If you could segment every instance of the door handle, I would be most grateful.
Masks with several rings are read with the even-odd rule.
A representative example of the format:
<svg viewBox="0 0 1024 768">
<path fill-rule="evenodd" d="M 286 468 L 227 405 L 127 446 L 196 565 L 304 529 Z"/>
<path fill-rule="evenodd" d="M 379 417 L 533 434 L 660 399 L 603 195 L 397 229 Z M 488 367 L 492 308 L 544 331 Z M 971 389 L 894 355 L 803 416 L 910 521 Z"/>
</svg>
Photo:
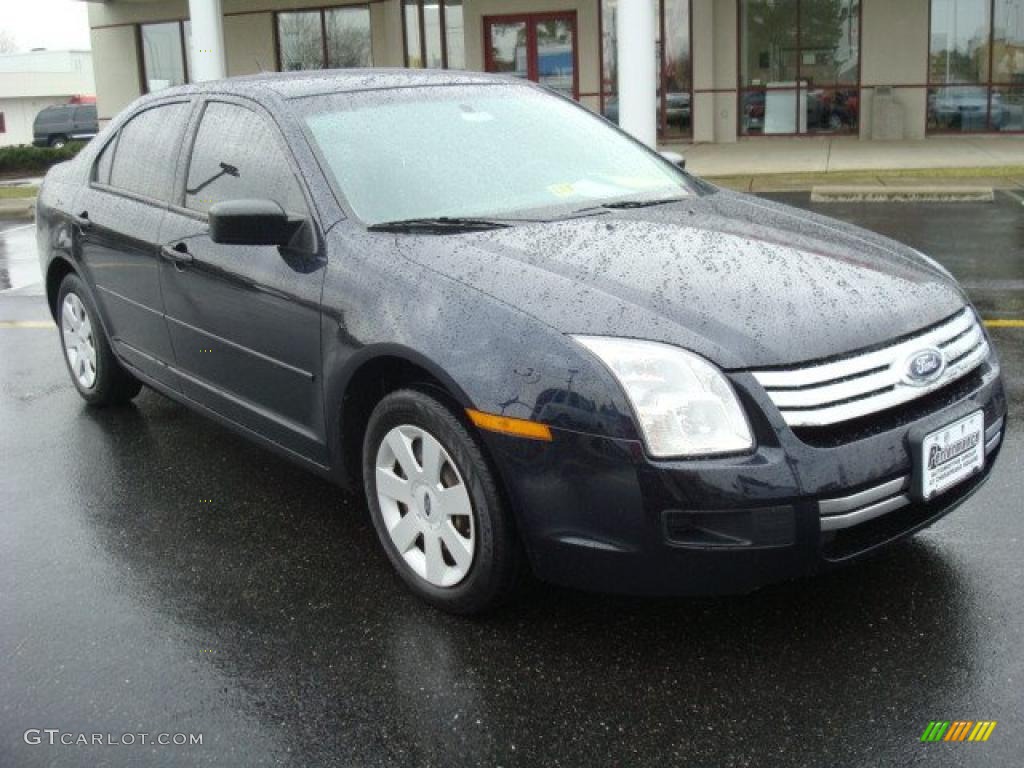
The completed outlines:
<svg viewBox="0 0 1024 768">
<path fill-rule="evenodd" d="M 162 258 L 179 268 L 194 261 L 193 255 L 189 252 L 185 243 L 180 242 L 173 246 L 165 246 L 161 247 L 160 252 Z"/>
<path fill-rule="evenodd" d="M 80 231 L 84 232 L 88 230 L 92 227 L 92 223 L 89 218 L 87 211 L 84 211 L 80 214 L 71 216 L 71 219 L 74 225 L 78 227 Z"/>
</svg>

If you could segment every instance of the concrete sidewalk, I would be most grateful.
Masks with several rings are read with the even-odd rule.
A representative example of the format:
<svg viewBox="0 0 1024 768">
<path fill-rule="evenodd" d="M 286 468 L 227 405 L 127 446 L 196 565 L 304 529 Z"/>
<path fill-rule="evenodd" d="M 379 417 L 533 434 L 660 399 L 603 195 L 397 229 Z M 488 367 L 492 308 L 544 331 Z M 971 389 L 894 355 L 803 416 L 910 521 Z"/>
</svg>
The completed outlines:
<svg viewBox="0 0 1024 768">
<path fill-rule="evenodd" d="M 935 169 L 990 169 L 994 175 L 1013 175 L 1017 169 L 1024 178 L 1024 136 L 955 136 L 909 141 L 862 141 L 854 137 L 762 138 L 744 139 L 732 144 L 688 144 L 664 146 L 685 155 L 688 169 L 701 176 L 717 177 L 807 173 L 814 174 Z"/>
</svg>

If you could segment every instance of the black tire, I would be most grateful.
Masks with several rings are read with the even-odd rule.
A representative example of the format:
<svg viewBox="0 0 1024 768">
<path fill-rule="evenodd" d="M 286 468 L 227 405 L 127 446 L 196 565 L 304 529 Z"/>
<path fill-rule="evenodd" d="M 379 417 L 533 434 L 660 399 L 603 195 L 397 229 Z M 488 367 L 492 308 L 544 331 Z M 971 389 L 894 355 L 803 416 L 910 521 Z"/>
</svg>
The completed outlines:
<svg viewBox="0 0 1024 768">
<path fill-rule="evenodd" d="M 439 400 L 421 391 L 406 389 L 391 393 L 377 405 L 370 417 L 363 444 L 363 467 L 364 487 L 372 521 L 382 545 L 392 564 L 412 591 L 427 602 L 447 612 L 466 615 L 493 609 L 509 599 L 517 591 L 524 568 L 524 554 L 509 511 L 506 507 L 492 471 L 477 441 L 460 418 Z M 387 435 L 398 426 L 412 426 L 423 430 L 438 441 L 449 455 L 469 494 L 476 536 L 476 546 L 472 563 L 463 579 L 452 586 L 435 586 L 417 573 L 405 560 L 388 533 L 377 494 L 376 461 L 379 448 Z"/>
<path fill-rule="evenodd" d="M 67 138 L 62 135 L 51 136 L 48 142 L 48 146 L 52 148 L 60 148 L 64 147 L 67 143 Z"/>
<path fill-rule="evenodd" d="M 141 389 L 141 382 L 129 373 L 114 356 L 102 325 L 91 293 L 84 281 L 73 273 L 69 273 L 61 282 L 57 300 L 57 321 L 64 360 L 73 384 L 86 402 L 94 406 L 124 405 L 137 395 Z M 77 296 L 87 314 L 92 332 L 91 336 L 96 357 L 95 378 L 91 386 L 85 386 L 72 369 L 65 341 L 65 326 L 62 315 L 65 302 L 70 293 Z"/>
</svg>

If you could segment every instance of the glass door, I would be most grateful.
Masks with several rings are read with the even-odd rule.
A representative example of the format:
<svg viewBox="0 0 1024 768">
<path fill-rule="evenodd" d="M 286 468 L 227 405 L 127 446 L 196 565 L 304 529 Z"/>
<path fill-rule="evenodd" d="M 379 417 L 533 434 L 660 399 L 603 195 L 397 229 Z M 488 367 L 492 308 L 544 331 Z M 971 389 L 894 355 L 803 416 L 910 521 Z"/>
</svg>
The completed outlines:
<svg viewBox="0 0 1024 768">
<path fill-rule="evenodd" d="M 575 12 L 554 13 L 485 17 L 485 67 L 488 72 L 505 73 L 531 80 L 573 98 L 578 98 L 578 72 L 576 18 Z"/>
</svg>

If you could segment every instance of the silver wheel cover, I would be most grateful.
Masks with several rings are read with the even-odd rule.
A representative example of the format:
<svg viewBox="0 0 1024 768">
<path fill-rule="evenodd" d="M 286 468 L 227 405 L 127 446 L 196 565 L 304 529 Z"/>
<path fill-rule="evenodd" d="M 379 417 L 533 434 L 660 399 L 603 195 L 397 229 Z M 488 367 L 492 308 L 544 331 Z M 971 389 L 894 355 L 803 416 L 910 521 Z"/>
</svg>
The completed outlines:
<svg viewBox="0 0 1024 768">
<path fill-rule="evenodd" d="M 69 292 L 64 299 L 61 311 L 61 332 L 66 358 L 73 376 L 83 389 L 90 389 L 94 386 L 96 378 L 96 350 L 91 321 L 82 301 L 75 293 Z"/>
<path fill-rule="evenodd" d="M 461 582 L 468 573 L 475 555 L 476 541 L 472 503 L 466 486 L 456 465 L 439 441 L 423 429 L 410 425 L 401 425 L 387 433 L 378 448 L 375 466 L 376 491 L 384 524 L 392 542 L 407 564 L 424 580 L 437 587 L 452 587 Z"/>
</svg>

